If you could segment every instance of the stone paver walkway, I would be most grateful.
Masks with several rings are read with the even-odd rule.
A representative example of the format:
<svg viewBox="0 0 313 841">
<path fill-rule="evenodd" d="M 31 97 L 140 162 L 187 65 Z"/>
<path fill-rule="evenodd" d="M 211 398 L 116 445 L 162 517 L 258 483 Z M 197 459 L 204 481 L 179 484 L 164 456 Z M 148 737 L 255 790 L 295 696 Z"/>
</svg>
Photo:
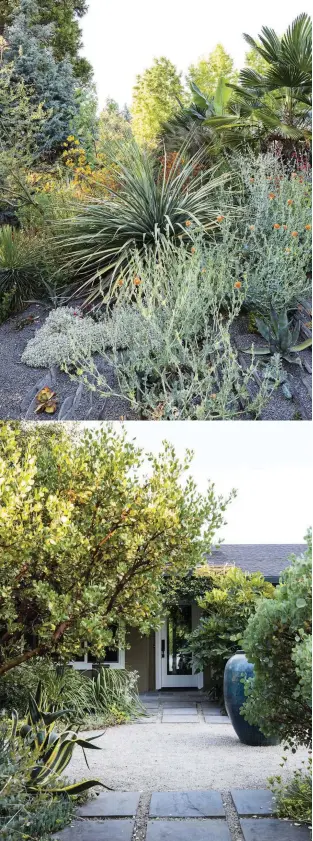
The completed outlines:
<svg viewBox="0 0 313 841">
<path fill-rule="evenodd" d="M 205 723 L 210 724 L 225 724 L 230 723 L 228 716 L 222 715 L 219 707 L 208 700 L 208 696 L 198 690 L 190 690 L 179 692 L 151 692 L 141 695 L 141 700 L 146 710 L 148 718 L 140 719 L 145 723 L 183 724 L 201 724 Z"/>
<path fill-rule="evenodd" d="M 310 841 L 310 831 L 308 827 L 277 819 L 272 816 L 274 805 L 270 791 L 257 789 L 243 790 L 234 789 L 227 795 L 215 791 L 155 792 L 148 796 L 133 792 L 111 792 L 103 793 L 78 809 L 78 818 L 71 825 L 53 837 L 60 841 Z"/>
</svg>

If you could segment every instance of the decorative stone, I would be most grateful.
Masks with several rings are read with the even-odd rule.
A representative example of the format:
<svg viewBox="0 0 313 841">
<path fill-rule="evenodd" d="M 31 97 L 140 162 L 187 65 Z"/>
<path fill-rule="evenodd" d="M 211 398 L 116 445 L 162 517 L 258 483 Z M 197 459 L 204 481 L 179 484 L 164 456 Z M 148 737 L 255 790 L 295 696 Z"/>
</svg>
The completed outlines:
<svg viewBox="0 0 313 841">
<path fill-rule="evenodd" d="M 231 837 L 226 822 L 222 820 L 193 820 L 182 821 L 149 821 L 147 830 L 146 841 L 192 841 L 221 841 L 231 841 Z"/>
<path fill-rule="evenodd" d="M 91 818 L 106 817 L 131 817 L 135 815 L 138 807 L 139 799 L 139 793 L 133 792 L 107 792 L 100 795 L 78 808 L 77 812 L 79 816 Z"/>
<path fill-rule="evenodd" d="M 134 827 L 134 822 L 129 820 L 109 820 L 105 821 L 76 821 L 70 826 L 59 832 L 52 837 L 58 841 L 131 841 Z"/>
<path fill-rule="evenodd" d="M 150 817 L 173 817 L 177 818 L 202 817 L 225 817 L 225 813 L 222 800 L 221 793 L 214 791 L 193 791 L 189 792 L 156 792 L 152 794 L 150 809 Z"/>
<path fill-rule="evenodd" d="M 293 822 L 276 819 L 265 819 L 242 819 L 240 822 L 244 838 L 244 841 L 310 841 L 311 837 L 309 829 L 305 826 L 296 826 Z"/>
<path fill-rule="evenodd" d="M 274 801 L 272 793 L 268 790 L 254 789 L 232 789 L 231 792 L 232 798 L 237 811 L 240 816 L 259 816 L 272 815 L 273 811 L 273 805 Z"/>
</svg>

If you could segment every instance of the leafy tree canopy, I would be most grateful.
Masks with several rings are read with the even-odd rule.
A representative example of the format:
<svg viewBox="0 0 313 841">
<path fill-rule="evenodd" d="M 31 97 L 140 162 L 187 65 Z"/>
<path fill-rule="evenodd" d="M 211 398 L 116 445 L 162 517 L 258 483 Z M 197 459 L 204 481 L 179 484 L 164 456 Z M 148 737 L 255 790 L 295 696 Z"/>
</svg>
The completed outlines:
<svg viewBox="0 0 313 841">
<path fill-rule="evenodd" d="M 156 142 L 163 122 L 167 120 L 179 109 L 179 101 L 183 99 L 184 93 L 180 75 L 174 65 L 165 56 L 154 60 L 153 65 L 145 71 L 142 75 L 137 77 L 137 82 L 133 90 L 133 98 L 131 110 L 132 114 L 132 125 L 134 136 L 139 143 L 146 143 L 153 146 Z"/>
<path fill-rule="evenodd" d="M 210 97 L 214 95 L 220 78 L 221 77 L 228 81 L 234 82 L 236 78 L 234 70 L 234 62 L 230 55 L 225 50 L 222 44 L 217 44 L 214 50 L 209 54 L 208 58 L 201 58 L 198 63 L 189 67 L 187 79 L 190 85 L 193 81 L 205 96 Z"/>
<path fill-rule="evenodd" d="M 44 24 L 53 24 L 53 31 L 51 42 L 54 56 L 58 62 L 68 57 L 73 66 L 75 76 L 85 83 L 90 81 L 92 76 L 92 67 L 87 60 L 79 55 L 79 51 L 82 45 L 81 32 L 78 20 L 87 12 L 88 6 L 86 0 L 42 0 L 33 16 L 32 23 Z M 12 24 L 14 18 L 20 9 L 22 4 L 20 0 L 0 0 L 0 35 L 4 30 L 4 26 Z"/>
<path fill-rule="evenodd" d="M 121 625 L 137 627 L 143 634 L 158 626 L 162 615 L 164 575 L 170 578 L 186 574 L 189 568 L 201 564 L 204 551 L 209 551 L 216 531 L 224 521 L 224 513 L 229 500 L 216 496 L 213 485 L 209 483 L 207 493 L 200 494 L 188 473 L 191 457 L 190 451 L 181 463 L 171 446 L 165 443 L 160 455 L 149 455 L 145 474 L 143 452 L 128 441 L 125 433 L 119 435 L 107 428 L 74 436 L 62 428 L 47 434 L 41 429 L 26 432 L 4 423 L 0 429 L 0 643 L 0 675 L 36 656 L 57 653 L 68 660 L 81 651 L 82 641 L 86 640 L 97 658 L 103 656 L 107 646 L 113 645 L 112 625 L 120 624 L 119 642 L 123 637 Z"/>
<path fill-rule="evenodd" d="M 259 603 L 256 613 L 249 621 L 243 639 L 243 646 L 248 658 L 255 666 L 255 679 L 247 685 L 248 697 L 243 709 L 245 718 L 252 724 L 257 724 L 266 735 L 279 735 L 284 742 L 294 747 L 300 744 L 311 744 L 312 622 L 311 596 L 312 582 L 312 537 L 311 532 L 307 535 L 307 551 L 303 556 L 291 558 L 291 564 L 283 574 L 275 593 L 275 599 L 270 602 L 263 600 Z"/>
</svg>

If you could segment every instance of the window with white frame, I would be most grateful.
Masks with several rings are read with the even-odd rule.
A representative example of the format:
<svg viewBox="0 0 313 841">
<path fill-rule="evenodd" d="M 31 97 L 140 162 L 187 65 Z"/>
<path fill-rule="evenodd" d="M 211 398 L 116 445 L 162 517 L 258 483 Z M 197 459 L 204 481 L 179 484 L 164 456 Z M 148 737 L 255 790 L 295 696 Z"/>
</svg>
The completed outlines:
<svg viewBox="0 0 313 841">
<path fill-rule="evenodd" d="M 95 657 L 89 647 L 87 642 L 85 642 L 83 648 L 83 653 L 69 663 L 71 664 L 75 670 L 91 670 L 96 665 L 102 665 L 117 669 L 125 669 L 125 650 L 121 648 L 107 648 L 105 654 L 104 658 Z M 117 629 L 114 627 L 114 636 Z"/>
</svg>

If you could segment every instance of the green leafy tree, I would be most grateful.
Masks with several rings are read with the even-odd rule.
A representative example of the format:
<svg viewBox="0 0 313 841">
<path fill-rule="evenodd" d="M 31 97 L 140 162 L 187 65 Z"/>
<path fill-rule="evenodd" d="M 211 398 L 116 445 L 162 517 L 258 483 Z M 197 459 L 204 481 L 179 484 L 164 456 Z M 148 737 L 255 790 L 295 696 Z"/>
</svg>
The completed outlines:
<svg viewBox="0 0 313 841">
<path fill-rule="evenodd" d="M 312 565 L 312 537 L 310 532 L 307 537 L 308 547 L 303 556 L 291 558 L 291 564 L 283 574 L 272 601 L 261 600 L 254 615 L 249 621 L 243 639 L 243 646 L 249 660 L 254 664 L 255 676 L 252 682 L 248 682 L 247 689 L 248 696 L 243 708 L 243 714 L 250 723 L 258 725 L 266 735 L 279 735 L 286 745 L 291 745 L 294 751 L 297 744 L 311 745 L 311 693 L 312 671 L 311 658 L 312 630 L 311 607 Z"/>
<path fill-rule="evenodd" d="M 52 47 L 53 29 L 50 25 L 34 24 L 33 19 L 38 9 L 37 0 L 20 0 L 20 7 L 18 11 L 13 17 L 12 22 L 4 31 L 4 36 L 8 46 L 4 53 L 4 64 L 12 64 L 12 80 L 15 85 L 22 81 L 31 92 L 30 97 L 33 107 L 41 105 L 47 118 L 42 127 L 42 131 L 37 137 L 37 144 L 42 154 L 56 153 L 68 135 L 71 121 L 77 112 L 78 106 L 75 97 L 75 82 L 71 65 L 67 58 L 58 62 L 54 57 Z"/>
<path fill-rule="evenodd" d="M 99 151 L 104 157 L 104 161 L 107 165 L 111 165 L 112 157 L 120 160 L 124 148 L 126 149 L 129 142 L 132 138 L 132 131 L 131 122 L 129 115 L 125 109 L 121 110 L 118 104 L 115 100 L 108 98 L 104 108 L 101 112 L 99 118 L 99 140 L 98 145 Z"/>
<path fill-rule="evenodd" d="M 236 76 L 234 69 L 234 61 L 221 44 L 217 44 L 214 50 L 209 55 L 207 59 L 203 58 L 199 60 L 197 64 L 189 66 L 187 80 L 190 84 L 195 83 L 205 96 L 212 97 L 216 90 L 220 77 L 222 77 L 227 81 L 235 82 Z"/>
<path fill-rule="evenodd" d="M 86 13 L 88 8 L 86 0 L 41 0 L 31 22 L 37 24 L 53 24 L 53 32 L 51 41 L 54 57 L 59 61 L 69 58 L 74 70 L 74 75 L 83 83 L 90 82 L 93 72 L 90 63 L 83 57 L 78 54 L 82 45 L 81 31 L 78 20 Z M 0 0 L 0 34 L 4 32 L 4 27 L 11 24 L 21 5 L 20 0 Z"/>
<path fill-rule="evenodd" d="M 210 483 L 206 494 L 198 493 L 194 481 L 186 475 L 191 461 L 190 451 L 181 463 L 171 446 L 165 443 L 160 455 L 148 457 L 145 476 L 143 452 L 128 441 L 125 433 L 119 434 L 103 428 L 72 436 L 62 428 L 47 435 L 39 429 L 28 433 L 3 423 L 0 432 L 0 545 L 1 549 L 0 628 L 1 653 L 0 675 L 37 656 L 57 653 L 67 660 L 81 652 L 83 640 L 89 644 L 95 656 L 102 658 L 106 648 L 125 640 L 121 624 L 138 628 L 143 634 L 158 626 L 162 615 L 164 574 L 169 578 L 186 573 L 188 568 L 201 563 L 203 552 L 209 550 L 216 530 L 223 522 L 227 500 L 217 497 Z M 121 629 L 115 638 L 112 628 L 115 624 Z"/>
<path fill-rule="evenodd" d="M 244 572 L 240 569 L 235 567 L 227 568 L 216 571 L 209 568 L 200 570 L 200 577 L 210 571 L 212 575 L 211 588 L 197 601 L 203 613 L 199 625 L 191 634 L 189 638 L 189 649 L 199 670 L 209 666 L 211 691 L 218 699 L 222 699 L 223 693 L 223 676 L 226 662 L 238 648 L 238 643 L 247 625 L 250 616 L 254 614 L 261 596 L 267 601 L 274 597 L 274 588 L 264 577 L 260 572 L 252 573 Z"/>
<path fill-rule="evenodd" d="M 139 143 L 146 143 L 151 146 L 155 145 L 163 123 L 171 117 L 179 107 L 179 101 L 183 99 L 184 94 L 180 76 L 175 67 L 167 58 L 162 57 L 154 60 L 153 65 L 145 71 L 142 75 L 137 77 L 137 81 L 133 91 L 133 98 L 131 110 L 132 114 L 132 125 L 134 136 Z"/>
</svg>

